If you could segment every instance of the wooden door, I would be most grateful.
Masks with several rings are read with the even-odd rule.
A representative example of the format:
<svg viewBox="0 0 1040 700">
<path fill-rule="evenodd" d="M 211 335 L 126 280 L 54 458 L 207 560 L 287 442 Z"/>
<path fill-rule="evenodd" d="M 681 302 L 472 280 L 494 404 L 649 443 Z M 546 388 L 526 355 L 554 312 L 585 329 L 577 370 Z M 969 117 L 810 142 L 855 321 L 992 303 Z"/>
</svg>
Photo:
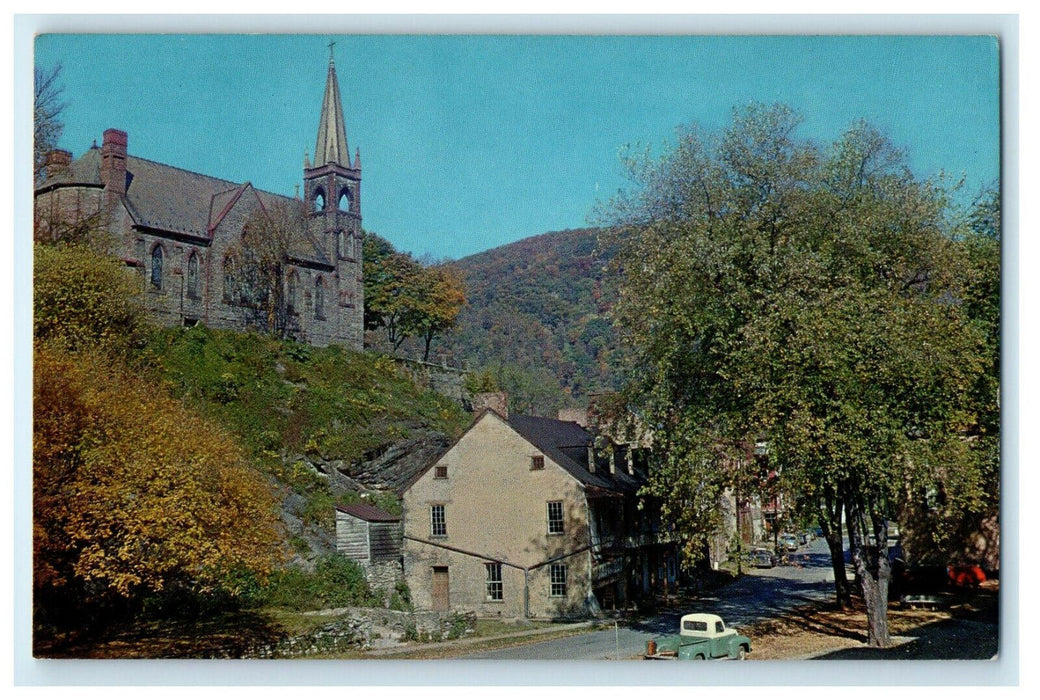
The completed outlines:
<svg viewBox="0 0 1040 700">
<path fill-rule="evenodd" d="M 432 588 L 433 600 L 433 611 L 448 611 L 450 606 L 449 595 L 449 580 L 448 567 L 444 566 L 433 567 L 433 584 Z"/>
</svg>

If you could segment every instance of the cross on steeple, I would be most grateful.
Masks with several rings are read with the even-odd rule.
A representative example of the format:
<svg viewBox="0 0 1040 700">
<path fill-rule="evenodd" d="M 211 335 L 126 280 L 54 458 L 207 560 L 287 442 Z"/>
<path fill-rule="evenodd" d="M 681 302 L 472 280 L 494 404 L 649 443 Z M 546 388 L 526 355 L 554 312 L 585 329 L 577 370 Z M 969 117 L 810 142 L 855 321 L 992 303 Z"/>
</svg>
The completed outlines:
<svg viewBox="0 0 1040 700">
<path fill-rule="evenodd" d="M 334 40 L 330 40 L 328 46 L 330 50 L 330 64 L 335 62 L 334 61 L 334 53 L 333 49 L 336 43 Z"/>
</svg>

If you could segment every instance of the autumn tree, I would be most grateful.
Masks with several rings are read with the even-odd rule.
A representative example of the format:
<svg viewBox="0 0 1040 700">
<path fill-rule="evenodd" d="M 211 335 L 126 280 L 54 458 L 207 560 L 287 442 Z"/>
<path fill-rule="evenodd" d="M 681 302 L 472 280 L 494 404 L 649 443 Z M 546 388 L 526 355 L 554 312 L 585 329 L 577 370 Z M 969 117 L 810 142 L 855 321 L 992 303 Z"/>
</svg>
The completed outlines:
<svg viewBox="0 0 1040 700">
<path fill-rule="evenodd" d="M 99 252 L 88 241 L 37 243 L 34 248 L 33 500 L 34 598 L 36 621 L 82 625 L 94 610 L 133 603 L 143 596 L 176 588 L 199 593 L 230 584 L 229 574 L 247 569 L 263 575 L 279 557 L 278 505 L 263 478 L 249 466 L 233 439 L 168 396 L 165 386 L 148 376 L 147 363 L 136 353 L 148 329 L 139 305 L 137 280 L 124 264 Z"/>
<path fill-rule="evenodd" d="M 674 518 L 693 558 L 717 523 L 713 510 L 718 493 L 731 482 L 732 464 L 746 461 L 750 445 L 762 444 L 781 489 L 817 512 L 833 553 L 838 599 L 842 603 L 841 525 L 843 512 L 868 617 L 868 642 L 887 645 L 887 526 L 912 484 L 944 482 L 965 510 L 979 507 L 979 488 L 988 479 L 971 437 L 979 428 L 979 397 L 974 391 L 993 355 L 968 311 L 963 276 L 965 258 L 943 188 L 912 176 L 902 153 L 869 124 L 856 124 L 829 150 L 797 137 L 800 117 L 784 106 L 754 105 L 735 114 L 733 126 L 717 137 L 691 128 L 682 132 L 675 148 L 658 160 L 638 152 L 626 163 L 637 188 L 612 202 L 613 240 L 622 246 L 617 262 L 622 279 L 615 319 L 635 358 L 633 392 L 654 427 L 659 464 L 651 477 L 650 492 L 663 498 L 666 517 Z"/>
<path fill-rule="evenodd" d="M 465 286 L 459 271 L 449 265 L 437 265 L 425 269 L 422 275 L 425 280 L 425 294 L 420 296 L 414 323 L 416 332 L 424 344 L 423 360 L 428 361 L 432 342 L 439 336 L 454 327 L 460 311 L 466 302 Z"/>
<path fill-rule="evenodd" d="M 73 354 L 41 342 L 35 350 L 34 383 L 33 500 L 34 598 L 38 614 L 94 603 L 128 601 L 176 587 L 202 592 L 225 584 L 231 573 L 247 569 L 265 575 L 279 558 L 279 531 L 277 502 L 265 480 L 248 466 L 240 449 L 229 435 L 191 412 L 149 382 L 93 349 Z"/>
</svg>

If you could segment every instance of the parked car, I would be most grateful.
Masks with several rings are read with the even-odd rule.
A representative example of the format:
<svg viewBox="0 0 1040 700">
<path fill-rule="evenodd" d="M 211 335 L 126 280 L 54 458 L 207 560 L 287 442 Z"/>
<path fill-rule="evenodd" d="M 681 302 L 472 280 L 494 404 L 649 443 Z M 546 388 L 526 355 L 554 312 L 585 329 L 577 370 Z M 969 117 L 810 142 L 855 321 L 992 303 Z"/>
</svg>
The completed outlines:
<svg viewBox="0 0 1040 700">
<path fill-rule="evenodd" d="M 719 615 L 700 613 L 684 615 L 681 619 L 679 635 L 658 640 L 654 639 L 648 641 L 644 659 L 666 660 L 670 659 L 693 660 L 703 660 L 721 658 L 744 660 L 751 651 L 751 643 L 749 638 L 738 634 L 736 630 L 727 628 Z"/>
<path fill-rule="evenodd" d="M 774 553 L 765 548 L 757 548 L 752 551 L 751 556 L 752 563 L 759 568 L 773 568 L 777 563 L 777 559 Z"/>
<path fill-rule="evenodd" d="M 784 546 L 788 551 L 792 552 L 797 550 L 799 545 L 797 537 L 795 535 L 788 533 L 780 535 L 780 544 Z"/>
</svg>

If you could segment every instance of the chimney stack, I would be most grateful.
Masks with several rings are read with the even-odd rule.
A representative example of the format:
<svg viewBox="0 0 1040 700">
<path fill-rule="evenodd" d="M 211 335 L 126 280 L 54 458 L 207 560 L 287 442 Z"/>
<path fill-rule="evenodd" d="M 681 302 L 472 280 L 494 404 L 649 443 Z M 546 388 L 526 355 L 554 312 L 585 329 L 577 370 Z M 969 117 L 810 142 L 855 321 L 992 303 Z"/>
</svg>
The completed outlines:
<svg viewBox="0 0 1040 700">
<path fill-rule="evenodd" d="M 595 449 L 594 444 L 590 442 L 587 447 L 588 463 L 589 473 L 595 473 Z"/>
<path fill-rule="evenodd" d="M 588 410 L 581 408 L 563 408 L 558 411 L 558 420 L 573 422 L 584 428 L 589 427 Z"/>
<path fill-rule="evenodd" d="M 45 163 L 45 178 L 52 178 L 65 169 L 71 164 L 72 156 L 71 152 L 64 150 L 56 149 L 47 153 Z"/>
<path fill-rule="evenodd" d="M 107 194 L 113 198 L 121 197 L 126 194 L 126 165 L 128 137 L 126 132 L 115 129 L 107 129 L 103 135 L 103 143 L 101 151 L 101 162 L 100 175 Z"/>
<path fill-rule="evenodd" d="M 508 408 L 508 394 L 505 392 L 488 392 L 475 394 L 472 400 L 473 409 L 474 413 L 479 413 L 486 409 L 490 409 L 494 411 L 502 417 L 508 419 L 509 415 Z"/>
</svg>

